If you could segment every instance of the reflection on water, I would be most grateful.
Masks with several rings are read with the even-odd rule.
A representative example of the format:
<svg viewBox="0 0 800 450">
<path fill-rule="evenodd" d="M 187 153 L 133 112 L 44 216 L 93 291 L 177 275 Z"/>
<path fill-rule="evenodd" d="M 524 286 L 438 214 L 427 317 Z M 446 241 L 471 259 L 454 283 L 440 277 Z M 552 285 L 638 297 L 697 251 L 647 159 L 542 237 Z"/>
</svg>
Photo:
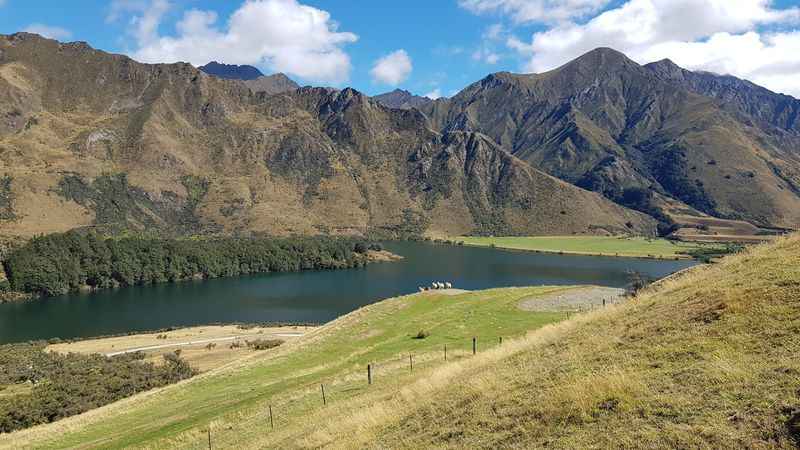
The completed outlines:
<svg viewBox="0 0 800 450">
<path fill-rule="evenodd" d="M 63 338 L 84 337 L 181 326 L 226 322 L 325 322 L 359 307 L 391 296 L 416 292 L 418 286 L 427 285 L 432 281 L 451 281 L 457 288 L 474 289 L 509 286 L 587 284 L 621 287 L 625 285 L 628 271 L 636 270 L 656 279 L 694 264 L 690 261 L 670 261 L 528 253 L 485 248 L 450 246 L 411 242 L 393 242 L 386 244 L 386 248 L 405 257 L 404 261 L 372 264 L 366 268 L 334 271 L 266 274 L 233 278 L 133 287 L 88 294 L 75 294 L 35 301 L 0 305 L 0 343 L 59 337 Z"/>
</svg>

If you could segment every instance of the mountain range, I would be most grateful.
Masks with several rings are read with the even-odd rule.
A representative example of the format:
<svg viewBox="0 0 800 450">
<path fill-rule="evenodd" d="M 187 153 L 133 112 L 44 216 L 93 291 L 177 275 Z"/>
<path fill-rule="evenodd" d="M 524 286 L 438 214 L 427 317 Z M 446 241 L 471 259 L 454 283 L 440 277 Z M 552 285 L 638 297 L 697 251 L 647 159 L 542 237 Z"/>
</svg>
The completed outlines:
<svg viewBox="0 0 800 450">
<path fill-rule="evenodd" d="M 373 96 L 372 98 L 387 107 L 400 109 L 421 108 L 433 101 L 429 98 L 415 95 L 407 91 L 399 89 L 394 89 L 396 90 Z"/>
<path fill-rule="evenodd" d="M 140 64 L 125 56 L 98 51 L 81 42 L 63 43 L 27 33 L 0 36 L 0 234 L 22 236 L 89 226 L 115 230 L 148 229 L 171 234 L 226 233 L 314 234 L 319 233 L 411 232 L 509 234 L 632 233 L 650 235 L 685 217 L 715 217 L 741 220 L 765 227 L 795 228 L 800 222 L 800 136 L 797 123 L 797 100 L 730 77 L 685 71 L 667 61 L 642 66 L 611 49 L 597 49 L 555 70 L 541 74 L 493 73 L 450 98 L 409 104 L 404 95 L 390 95 L 390 107 L 355 90 L 298 86 L 281 74 L 247 80 L 222 78 L 186 64 Z"/>
</svg>

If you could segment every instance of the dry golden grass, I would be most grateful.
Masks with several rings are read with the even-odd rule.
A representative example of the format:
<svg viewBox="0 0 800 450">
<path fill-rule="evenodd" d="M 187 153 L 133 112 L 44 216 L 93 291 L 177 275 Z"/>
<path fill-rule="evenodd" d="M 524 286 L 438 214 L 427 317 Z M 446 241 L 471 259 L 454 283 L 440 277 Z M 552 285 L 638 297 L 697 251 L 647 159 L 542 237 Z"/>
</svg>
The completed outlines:
<svg viewBox="0 0 800 450">
<path fill-rule="evenodd" d="M 800 418 L 800 362 L 797 358 L 800 336 L 800 238 L 795 235 L 730 258 L 706 270 L 688 271 L 641 295 L 632 303 L 587 314 L 534 332 L 527 337 L 472 358 L 432 370 L 429 375 L 394 392 L 373 392 L 310 416 L 303 424 L 292 424 L 278 433 L 265 433 L 255 446 L 277 447 L 386 448 L 496 448 L 500 447 L 603 448 L 792 448 L 798 444 L 790 434 L 790 420 Z"/>
<path fill-rule="evenodd" d="M 245 344 L 245 340 L 266 339 L 278 339 L 286 341 L 294 340 L 315 328 L 306 326 L 264 327 L 241 328 L 235 325 L 191 327 L 162 332 L 146 333 L 85 340 L 49 345 L 45 350 L 63 353 L 100 353 L 105 354 L 142 348 L 147 360 L 159 363 L 163 361 L 162 355 L 180 349 L 182 358 L 198 369 L 203 372 L 219 367 L 243 357 L 252 352 Z M 211 341 L 215 344 L 212 348 L 205 348 Z M 241 347 L 230 347 L 236 341 Z M 153 346 L 159 346 L 164 348 L 145 349 Z M 192 342 L 196 343 L 185 345 Z"/>
</svg>

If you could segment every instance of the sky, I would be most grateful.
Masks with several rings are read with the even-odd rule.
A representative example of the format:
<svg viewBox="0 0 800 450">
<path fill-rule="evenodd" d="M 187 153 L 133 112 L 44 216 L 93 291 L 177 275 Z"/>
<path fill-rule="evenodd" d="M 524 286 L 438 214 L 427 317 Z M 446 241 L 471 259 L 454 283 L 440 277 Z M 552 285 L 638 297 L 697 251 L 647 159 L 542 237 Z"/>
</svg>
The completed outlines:
<svg viewBox="0 0 800 450">
<path fill-rule="evenodd" d="M 800 98 L 800 0 L 371 0 L 73 0 L 0 0 L 0 33 L 30 31 L 63 41 L 85 41 L 97 49 L 123 54 L 147 63 L 186 61 L 198 66 L 213 60 L 231 64 L 251 64 L 268 73 L 283 72 L 304 85 L 350 86 L 371 95 L 399 88 L 430 97 L 449 96 L 491 73 L 502 71 L 538 73 L 553 69 L 596 47 L 612 47 L 642 64 L 668 57 L 685 68 L 739 76 L 773 90 Z"/>
</svg>

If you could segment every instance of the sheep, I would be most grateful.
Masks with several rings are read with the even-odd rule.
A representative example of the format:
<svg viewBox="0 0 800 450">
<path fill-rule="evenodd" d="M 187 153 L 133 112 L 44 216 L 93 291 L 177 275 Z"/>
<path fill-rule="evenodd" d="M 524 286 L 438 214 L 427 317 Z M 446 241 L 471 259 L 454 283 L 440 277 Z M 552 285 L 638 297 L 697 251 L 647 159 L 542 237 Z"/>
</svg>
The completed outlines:
<svg viewBox="0 0 800 450">
<path fill-rule="evenodd" d="M 445 286 L 447 289 L 451 289 L 452 288 L 452 284 L 450 282 L 446 282 L 445 285 Z"/>
</svg>

